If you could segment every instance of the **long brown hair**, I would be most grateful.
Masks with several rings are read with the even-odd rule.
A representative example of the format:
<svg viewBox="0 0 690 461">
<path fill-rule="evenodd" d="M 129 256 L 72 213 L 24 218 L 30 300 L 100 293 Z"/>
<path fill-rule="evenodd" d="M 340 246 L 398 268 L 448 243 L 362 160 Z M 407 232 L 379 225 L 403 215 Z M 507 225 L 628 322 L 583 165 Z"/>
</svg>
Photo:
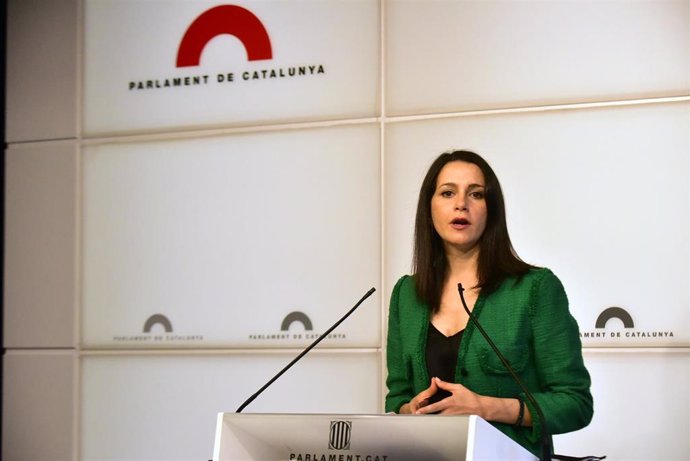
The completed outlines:
<svg viewBox="0 0 690 461">
<path fill-rule="evenodd" d="M 441 154 L 431 165 L 422 183 L 420 190 L 416 216 L 414 244 L 413 268 L 418 296 L 435 312 L 439 309 L 441 295 L 448 268 L 443 242 L 434 227 L 431 215 L 431 201 L 434 195 L 438 176 L 442 168 L 449 162 L 460 161 L 474 164 L 482 171 L 485 182 L 485 197 L 487 209 L 486 227 L 479 241 L 478 274 L 478 286 L 484 292 L 490 293 L 496 289 L 507 276 L 523 276 L 532 266 L 522 261 L 516 253 L 511 243 L 507 228 L 504 200 L 500 184 L 493 170 L 483 158 L 474 152 L 460 150 Z"/>
</svg>

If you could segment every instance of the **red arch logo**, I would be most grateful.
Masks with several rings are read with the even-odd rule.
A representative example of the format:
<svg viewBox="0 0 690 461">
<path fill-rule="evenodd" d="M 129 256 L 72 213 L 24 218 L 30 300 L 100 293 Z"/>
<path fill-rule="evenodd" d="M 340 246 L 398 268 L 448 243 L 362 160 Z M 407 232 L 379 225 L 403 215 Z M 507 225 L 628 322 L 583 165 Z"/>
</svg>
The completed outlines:
<svg viewBox="0 0 690 461">
<path fill-rule="evenodd" d="M 249 61 L 272 59 L 272 51 L 270 39 L 266 30 L 262 23 L 253 13 L 246 9 L 235 5 L 222 5 L 207 10 L 194 20 L 185 33 L 178 50 L 176 66 L 181 67 L 198 66 L 204 48 L 209 41 L 219 35 L 227 34 L 237 37 L 245 47 Z"/>
</svg>

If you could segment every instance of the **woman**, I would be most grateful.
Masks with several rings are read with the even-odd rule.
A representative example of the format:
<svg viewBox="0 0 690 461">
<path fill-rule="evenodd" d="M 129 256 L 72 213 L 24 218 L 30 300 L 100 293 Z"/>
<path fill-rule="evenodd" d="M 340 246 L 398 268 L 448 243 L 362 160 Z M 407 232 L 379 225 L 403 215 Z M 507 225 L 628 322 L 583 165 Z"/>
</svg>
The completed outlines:
<svg viewBox="0 0 690 461">
<path fill-rule="evenodd" d="M 387 351 L 387 382 L 386 411 L 417 414 L 477 414 L 539 457 L 541 429 L 536 410 L 469 319 L 458 292 L 458 283 L 462 284 L 467 305 L 515 370 L 543 411 L 550 435 L 581 429 L 590 422 L 593 413 L 589 374 L 584 366 L 577 324 L 569 312 L 565 291 L 556 276 L 548 269 L 531 266 L 520 259 L 512 248 L 507 229 L 503 196 L 497 177 L 486 161 L 471 151 L 444 153 L 433 162 L 422 184 L 416 216 L 413 276 L 402 276 L 392 292 L 389 316 Z"/>
</svg>

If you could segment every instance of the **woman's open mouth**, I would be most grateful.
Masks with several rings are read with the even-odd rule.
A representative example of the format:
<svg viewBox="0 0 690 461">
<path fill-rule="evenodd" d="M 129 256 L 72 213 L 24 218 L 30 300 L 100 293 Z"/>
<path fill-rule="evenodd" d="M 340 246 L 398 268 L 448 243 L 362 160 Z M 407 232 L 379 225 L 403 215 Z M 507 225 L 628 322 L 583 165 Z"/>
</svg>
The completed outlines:
<svg viewBox="0 0 690 461">
<path fill-rule="evenodd" d="M 463 229 L 470 225 L 471 224 L 469 220 L 465 218 L 456 218 L 451 221 L 451 226 L 456 229 Z"/>
</svg>

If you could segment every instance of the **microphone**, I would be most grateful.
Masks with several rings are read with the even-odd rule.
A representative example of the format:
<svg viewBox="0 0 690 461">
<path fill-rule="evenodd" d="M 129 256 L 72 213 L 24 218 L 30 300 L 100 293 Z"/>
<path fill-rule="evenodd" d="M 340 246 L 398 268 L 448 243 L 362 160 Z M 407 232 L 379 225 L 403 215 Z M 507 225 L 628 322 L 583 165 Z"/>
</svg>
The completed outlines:
<svg viewBox="0 0 690 461">
<path fill-rule="evenodd" d="M 516 373 L 508 361 L 491 339 L 479 322 L 471 312 L 466 304 L 463 293 L 464 289 L 461 283 L 458 283 L 458 289 L 462 303 L 464 309 L 473 323 L 477 328 L 486 341 L 493 350 L 513 379 L 518 385 L 535 409 L 540 423 L 542 427 L 541 436 L 541 454 L 540 461 L 550 461 L 552 458 L 552 450 L 549 435 L 547 428 L 546 420 L 540 407 L 530 392 Z"/>
<path fill-rule="evenodd" d="M 243 409 L 259 396 L 266 389 L 289 369 L 330 333 L 336 328 L 348 317 L 369 297 L 377 290 L 372 287 L 349 311 L 305 349 L 262 387 L 245 401 L 236 411 L 236 413 L 241 413 Z"/>
</svg>

